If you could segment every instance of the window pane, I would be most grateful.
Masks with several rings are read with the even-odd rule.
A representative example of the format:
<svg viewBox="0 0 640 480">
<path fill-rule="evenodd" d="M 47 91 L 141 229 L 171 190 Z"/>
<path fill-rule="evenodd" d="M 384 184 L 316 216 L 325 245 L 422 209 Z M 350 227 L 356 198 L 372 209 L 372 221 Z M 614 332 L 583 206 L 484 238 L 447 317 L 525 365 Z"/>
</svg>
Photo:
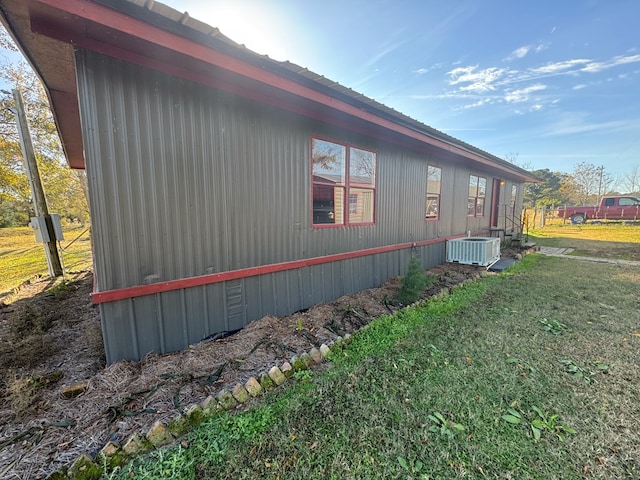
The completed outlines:
<svg viewBox="0 0 640 480">
<path fill-rule="evenodd" d="M 484 214 L 484 198 L 479 198 L 477 199 L 476 208 L 476 216 L 483 216 Z"/>
<path fill-rule="evenodd" d="M 344 217 L 342 213 L 342 199 L 344 196 L 344 188 L 336 187 L 332 185 L 313 184 L 313 224 L 344 224 Z"/>
<path fill-rule="evenodd" d="M 355 213 L 353 214 L 357 213 L 358 199 L 358 195 L 356 194 L 350 193 L 349 196 L 349 212 L 350 214 Z"/>
<path fill-rule="evenodd" d="M 356 188 L 350 188 L 349 223 L 373 223 L 373 214 L 374 200 L 373 190 Z"/>
<path fill-rule="evenodd" d="M 344 185 L 345 181 L 345 164 L 346 150 L 344 146 L 337 144 L 313 138 L 312 142 L 313 182 L 318 182 L 340 184 Z"/>
<path fill-rule="evenodd" d="M 468 216 L 474 216 L 476 208 L 476 198 L 475 196 L 471 197 L 471 195 L 468 199 L 468 213 L 467 211 Z"/>
<path fill-rule="evenodd" d="M 477 196 L 480 197 L 485 197 L 486 195 L 486 178 L 480 177 L 478 179 L 478 192 Z"/>
<path fill-rule="evenodd" d="M 350 148 L 350 165 L 349 172 L 351 184 L 375 185 L 376 156 L 375 153 L 368 151 L 355 148 Z"/>
<path fill-rule="evenodd" d="M 334 222 L 333 223 L 341 225 L 345 223 L 344 212 L 345 189 L 336 187 L 334 190 L 334 205 L 335 207 L 333 213 Z"/>
<path fill-rule="evenodd" d="M 425 218 L 437 218 L 439 209 L 439 200 L 440 196 L 438 195 L 428 194 L 426 201 L 426 213 Z"/>
<path fill-rule="evenodd" d="M 441 182 L 441 168 L 437 167 L 428 166 L 427 183 L 427 193 L 440 194 Z"/>
<path fill-rule="evenodd" d="M 619 205 L 622 206 L 636 206 L 640 203 L 638 201 L 632 198 L 620 198 L 619 201 Z"/>
<path fill-rule="evenodd" d="M 477 195 L 478 177 L 471 175 L 470 174 L 469 181 L 469 192 L 468 196 L 471 197 L 476 197 Z"/>
<path fill-rule="evenodd" d="M 511 201 L 512 205 L 515 205 L 517 198 L 517 187 L 516 185 L 512 185 L 511 194 Z"/>
</svg>

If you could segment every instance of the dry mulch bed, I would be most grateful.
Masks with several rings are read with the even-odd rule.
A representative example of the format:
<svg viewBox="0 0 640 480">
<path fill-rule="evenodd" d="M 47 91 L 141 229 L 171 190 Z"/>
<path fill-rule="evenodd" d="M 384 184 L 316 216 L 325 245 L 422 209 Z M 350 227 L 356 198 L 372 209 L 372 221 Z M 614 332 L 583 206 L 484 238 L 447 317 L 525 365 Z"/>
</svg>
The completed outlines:
<svg viewBox="0 0 640 480">
<path fill-rule="evenodd" d="M 81 453 L 95 454 L 110 440 L 123 443 L 135 432 L 144 432 L 157 420 L 167 422 L 174 418 L 187 406 L 260 374 L 298 354 L 358 329 L 373 319 L 400 308 L 394 300 L 400 284 L 400 278 L 394 278 L 380 287 L 341 297 L 334 302 L 317 305 L 306 311 L 282 318 L 268 316 L 253 322 L 241 331 L 225 338 L 206 340 L 179 352 L 163 355 L 150 354 L 139 362 L 121 362 L 105 367 L 98 309 L 91 304 L 92 276 L 90 272 L 75 273 L 66 283 L 52 285 L 47 279 L 29 282 L 0 302 L 0 478 L 15 479 L 42 479 L 60 467 L 71 464 Z M 448 263 L 429 270 L 435 279 L 434 285 L 423 294 L 424 299 L 480 273 L 484 268 Z M 77 397 L 63 398 L 65 388 L 78 383 L 83 386 Z"/>
</svg>

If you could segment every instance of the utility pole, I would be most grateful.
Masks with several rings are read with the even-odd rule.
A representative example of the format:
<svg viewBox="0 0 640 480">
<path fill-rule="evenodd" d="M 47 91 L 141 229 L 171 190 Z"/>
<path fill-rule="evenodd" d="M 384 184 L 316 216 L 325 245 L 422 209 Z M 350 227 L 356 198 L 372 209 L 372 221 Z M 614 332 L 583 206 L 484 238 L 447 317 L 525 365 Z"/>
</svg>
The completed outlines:
<svg viewBox="0 0 640 480">
<path fill-rule="evenodd" d="M 20 138 L 25 167 L 31 191 L 36 216 L 43 216 L 46 225 L 49 241 L 45 242 L 44 247 L 48 265 L 50 276 L 55 277 L 64 275 L 56 244 L 56 237 L 52 220 L 49 213 L 44 192 L 40 178 L 34 150 L 31 137 L 29 131 L 23 100 L 21 93 L 18 89 L 13 89 L 12 92 L 14 99 L 18 130 Z"/>
<path fill-rule="evenodd" d="M 596 169 L 599 171 L 599 175 L 598 194 L 598 202 L 600 202 L 601 198 L 601 194 L 603 178 L 604 165 L 603 165 Z"/>
</svg>

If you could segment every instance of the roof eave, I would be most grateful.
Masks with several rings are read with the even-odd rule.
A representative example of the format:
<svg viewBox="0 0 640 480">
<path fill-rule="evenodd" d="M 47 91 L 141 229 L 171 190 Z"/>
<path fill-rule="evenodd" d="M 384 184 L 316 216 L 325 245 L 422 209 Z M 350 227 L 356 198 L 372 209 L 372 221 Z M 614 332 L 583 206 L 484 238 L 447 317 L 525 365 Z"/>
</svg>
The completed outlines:
<svg viewBox="0 0 640 480">
<path fill-rule="evenodd" d="M 344 87 L 337 86 L 323 77 L 288 62 L 278 62 L 257 54 L 231 41 L 216 29 L 155 1 L 151 10 L 144 0 L 0 0 L 0 13 L 26 57 L 43 81 L 48 93 L 69 164 L 73 167 L 83 167 L 84 163 L 73 52 L 77 46 L 136 62 L 155 69 L 242 95 L 254 96 L 255 89 L 248 86 L 252 82 L 266 92 L 260 100 L 266 101 L 269 93 L 277 92 L 279 106 L 310 116 L 315 108 L 328 118 L 331 110 L 355 119 L 361 124 L 367 124 L 424 144 L 490 167 L 505 175 L 523 182 L 535 182 L 540 180 L 528 172 L 497 157 L 430 127 Z M 214 83 L 197 72 L 204 65 L 244 80 L 245 88 L 232 81 Z M 66 69 L 61 78 L 54 78 L 60 62 L 50 64 L 50 54 L 56 51 Z M 182 64 L 177 67 L 170 59 Z"/>
</svg>

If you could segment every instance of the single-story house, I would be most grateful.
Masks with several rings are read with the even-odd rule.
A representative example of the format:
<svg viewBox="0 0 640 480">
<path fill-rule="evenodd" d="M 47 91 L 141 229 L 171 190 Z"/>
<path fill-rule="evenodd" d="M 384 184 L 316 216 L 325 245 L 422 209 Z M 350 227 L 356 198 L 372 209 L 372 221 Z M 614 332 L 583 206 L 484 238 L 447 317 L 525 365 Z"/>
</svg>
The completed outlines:
<svg viewBox="0 0 640 480">
<path fill-rule="evenodd" d="M 213 28 L 154 0 L 0 0 L 1 20 L 45 84 L 69 166 L 87 170 L 94 251 L 95 301 L 100 309 L 107 362 L 141 358 L 149 352 L 174 352 L 215 333 L 236 330 L 267 314 L 282 316 L 370 287 L 404 273 L 412 255 L 418 255 L 425 269 L 444 262 L 446 239 L 518 228 L 524 183 L 537 179 L 521 168 L 419 122 L 317 74 L 290 63 L 275 61 L 238 45 Z"/>
</svg>

